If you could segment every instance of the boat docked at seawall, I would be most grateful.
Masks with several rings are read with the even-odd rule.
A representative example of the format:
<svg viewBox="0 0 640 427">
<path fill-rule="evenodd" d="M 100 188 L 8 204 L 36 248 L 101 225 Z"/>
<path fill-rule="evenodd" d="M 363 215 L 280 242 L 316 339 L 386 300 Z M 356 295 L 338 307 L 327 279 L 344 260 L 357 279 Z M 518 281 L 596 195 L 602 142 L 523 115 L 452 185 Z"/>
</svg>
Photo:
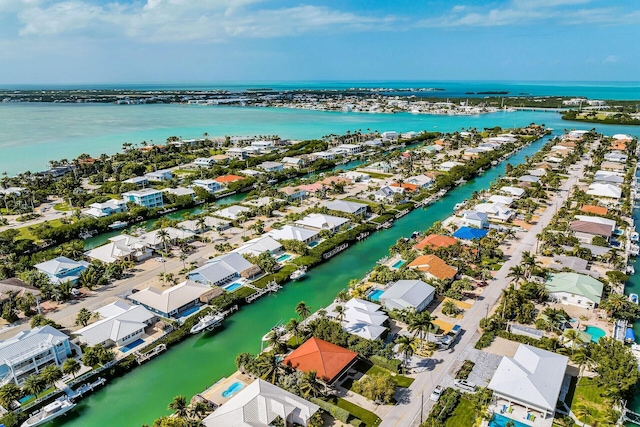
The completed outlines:
<svg viewBox="0 0 640 427">
<path fill-rule="evenodd" d="M 292 280 L 297 280 L 301 279 L 306 276 L 306 267 L 302 267 L 298 269 L 291 273 L 290 278 Z"/>
<path fill-rule="evenodd" d="M 111 224 L 108 227 L 114 230 L 119 229 L 121 229 L 127 226 L 128 224 L 127 222 L 123 221 L 116 221 Z"/>
<path fill-rule="evenodd" d="M 76 404 L 65 398 L 66 399 L 59 399 L 47 405 L 40 411 L 28 418 L 20 427 L 34 427 L 42 425 L 52 420 L 74 408 Z"/>
<path fill-rule="evenodd" d="M 638 294 L 632 293 L 630 294 L 629 295 L 629 301 L 635 304 L 637 304 L 639 303 L 638 298 Z"/>
<path fill-rule="evenodd" d="M 635 343 L 635 334 L 632 328 L 631 327 L 627 327 L 625 334 L 625 342 L 628 343 Z"/>
<path fill-rule="evenodd" d="M 208 314 L 199 319 L 199 320 L 190 330 L 190 334 L 196 334 L 202 331 L 207 330 L 211 330 L 220 325 L 224 319 L 224 316 L 217 314 Z"/>
<path fill-rule="evenodd" d="M 635 231 L 630 234 L 630 241 L 633 242 L 638 242 L 640 239 L 640 234 L 637 232 Z"/>
</svg>

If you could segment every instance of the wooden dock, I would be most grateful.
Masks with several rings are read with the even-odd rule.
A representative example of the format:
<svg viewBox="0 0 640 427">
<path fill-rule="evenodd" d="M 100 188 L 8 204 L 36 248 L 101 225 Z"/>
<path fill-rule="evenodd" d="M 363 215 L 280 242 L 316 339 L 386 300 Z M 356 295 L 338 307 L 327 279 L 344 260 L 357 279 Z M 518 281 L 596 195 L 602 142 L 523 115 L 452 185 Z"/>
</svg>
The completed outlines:
<svg viewBox="0 0 640 427">
<path fill-rule="evenodd" d="M 167 345 L 163 343 L 153 348 L 153 349 L 148 352 L 144 353 L 136 352 L 134 354 L 138 363 L 141 364 L 151 359 L 161 353 L 167 350 Z"/>
</svg>

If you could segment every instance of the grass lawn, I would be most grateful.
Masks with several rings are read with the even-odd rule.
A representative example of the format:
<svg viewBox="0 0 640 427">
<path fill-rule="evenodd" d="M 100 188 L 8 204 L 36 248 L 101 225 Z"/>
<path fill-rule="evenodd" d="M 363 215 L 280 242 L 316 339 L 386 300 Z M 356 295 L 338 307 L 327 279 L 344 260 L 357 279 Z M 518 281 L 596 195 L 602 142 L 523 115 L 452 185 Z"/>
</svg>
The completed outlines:
<svg viewBox="0 0 640 427">
<path fill-rule="evenodd" d="M 600 423 L 604 422 L 604 415 L 608 409 L 611 409 L 611 402 L 601 396 L 605 391 L 605 389 L 596 385 L 596 384 L 591 378 L 582 378 L 575 388 L 571 401 L 566 403 L 571 405 L 571 409 L 577 416 L 579 412 L 577 409 L 582 405 L 589 409 L 590 416 L 587 416 L 585 420 L 587 424 L 594 424 L 594 420 Z"/>
<path fill-rule="evenodd" d="M 24 406 L 32 402 L 37 398 L 41 398 L 55 391 L 57 389 L 54 387 L 50 387 L 41 393 L 36 396 L 32 396 L 27 400 L 21 402 L 21 406 Z"/>
<path fill-rule="evenodd" d="M 191 170 L 179 169 L 174 171 L 175 174 L 196 174 L 200 171 L 196 170 Z"/>
<path fill-rule="evenodd" d="M 403 387 L 407 388 L 413 383 L 414 379 L 409 377 L 407 377 L 400 375 L 395 375 L 390 371 L 378 366 L 374 365 L 365 373 L 370 376 L 377 375 L 391 376 L 397 387 Z"/>
<path fill-rule="evenodd" d="M 335 405 L 348 411 L 355 417 L 363 421 L 366 425 L 368 427 L 378 426 L 382 420 L 378 416 L 371 412 L 359 406 L 345 400 L 341 398 L 332 398 L 328 401 Z"/>
<path fill-rule="evenodd" d="M 353 197 L 347 197 L 341 200 L 348 201 L 349 201 L 357 203 L 366 204 L 370 206 L 371 207 L 376 206 L 382 204 L 366 199 L 361 199 Z"/>
<path fill-rule="evenodd" d="M 359 170 L 356 172 L 359 172 L 364 173 L 368 175 L 372 178 L 377 179 L 382 179 L 387 178 L 393 176 L 392 174 L 380 173 L 373 172 L 367 171 Z"/>
<path fill-rule="evenodd" d="M 25 226 L 17 229 L 19 232 L 18 238 L 21 239 L 38 240 L 34 234 L 29 230 L 29 226 Z M 47 223 L 52 227 L 59 227 L 63 224 L 62 223 L 58 218 L 54 220 L 47 221 Z"/>
<path fill-rule="evenodd" d="M 64 203 L 59 203 L 54 205 L 53 208 L 54 210 L 59 211 L 69 211 L 71 210 L 68 204 L 63 202 Z"/>
<path fill-rule="evenodd" d="M 447 419 L 445 423 L 445 427 L 466 427 L 474 425 L 476 419 L 475 415 L 476 413 L 473 406 L 472 402 L 462 397 L 453 412 L 451 416 Z"/>
</svg>

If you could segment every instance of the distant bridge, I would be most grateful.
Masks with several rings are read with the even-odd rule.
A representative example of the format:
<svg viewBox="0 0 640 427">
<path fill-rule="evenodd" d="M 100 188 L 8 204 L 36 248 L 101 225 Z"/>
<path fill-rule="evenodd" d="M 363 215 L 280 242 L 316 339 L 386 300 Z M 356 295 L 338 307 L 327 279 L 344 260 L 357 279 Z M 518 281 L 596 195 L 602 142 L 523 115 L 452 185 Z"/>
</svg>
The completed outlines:
<svg viewBox="0 0 640 427">
<path fill-rule="evenodd" d="M 546 112 L 556 112 L 554 113 L 565 112 L 569 110 L 566 108 L 557 108 L 535 107 L 507 107 L 515 110 L 522 111 Z"/>
</svg>

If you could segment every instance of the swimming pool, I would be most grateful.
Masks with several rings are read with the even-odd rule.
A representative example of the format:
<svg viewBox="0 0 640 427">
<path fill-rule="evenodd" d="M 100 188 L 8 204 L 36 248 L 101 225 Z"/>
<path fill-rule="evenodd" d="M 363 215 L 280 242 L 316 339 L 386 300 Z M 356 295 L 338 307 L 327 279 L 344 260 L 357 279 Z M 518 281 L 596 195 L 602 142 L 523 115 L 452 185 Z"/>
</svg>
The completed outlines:
<svg viewBox="0 0 640 427">
<path fill-rule="evenodd" d="M 379 301 L 380 296 L 384 293 L 384 291 L 379 289 L 375 289 L 377 290 L 374 290 L 370 293 L 368 295 L 369 298 L 374 301 Z"/>
<path fill-rule="evenodd" d="M 291 256 L 290 254 L 284 254 L 280 256 L 275 260 L 278 262 L 282 262 L 287 260 L 292 257 Z"/>
<path fill-rule="evenodd" d="M 309 243 L 308 246 L 312 248 L 318 245 L 320 243 L 317 241 L 313 241 Z"/>
<path fill-rule="evenodd" d="M 511 421 L 513 423 L 514 427 L 529 427 L 529 425 L 525 424 L 513 419 L 509 418 L 506 417 L 499 414 L 494 414 L 492 418 L 489 423 L 489 427 L 505 427 L 507 423 L 507 422 Z"/>
<path fill-rule="evenodd" d="M 228 285 L 223 286 L 223 289 L 229 292 L 231 292 L 235 290 L 243 285 L 241 282 L 235 282 Z"/>
<path fill-rule="evenodd" d="M 585 332 L 591 335 L 592 339 L 590 340 L 595 343 L 596 343 L 600 340 L 599 339 L 606 335 L 606 332 L 602 329 L 591 325 L 587 325 L 585 328 Z"/>
<path fill-rule="evenodd" d="M 404 260 L 400 260 L 398 261 L 392 265 L 392 268 L 398 269 L 399 268 L 404 264 L 407 262 Z"/>
<path fill-rule="evenodd" d="M 136 347 L 144 343 L 144 340 L 142 339 L 138 339 L 120 348 L 120 350 L 122 353 L 126 353 Z"/>
<path fill-rule="evenodd" d="M 237 381 L 232 384 L 224 391 L 222 393 L 222 397 L 226 398 L 230 398 L 231 397 L 238 392 L 244 387 L 244 383 L 240 382 Z"/>
</svg>

